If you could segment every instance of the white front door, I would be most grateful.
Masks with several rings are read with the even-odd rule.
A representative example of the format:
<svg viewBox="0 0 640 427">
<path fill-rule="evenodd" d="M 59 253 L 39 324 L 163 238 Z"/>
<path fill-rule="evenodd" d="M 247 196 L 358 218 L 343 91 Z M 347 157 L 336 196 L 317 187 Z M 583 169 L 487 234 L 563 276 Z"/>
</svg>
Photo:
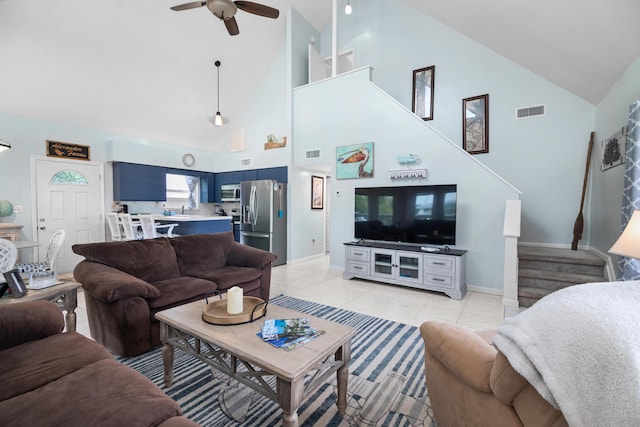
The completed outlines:
<svg viewBox="0 0 640 427">
<path fill-rule="evenodd" d="M 58 273 L 71 271 L 82 258 L 71 251 L 72 244 L 104 241 L 103 208 L 103 190 L 101 166 L 97 164 L 75 161 L 35 159 L 37 201 L 36 214 L 37 240 L 40 244 L 39 249 L 39 260 L 46 260 L 47 246 L 52 233 L 59 229 L 64 229 L 66 233 L 65 241 L 57 257 L 55 269 Z"/>
</svg>

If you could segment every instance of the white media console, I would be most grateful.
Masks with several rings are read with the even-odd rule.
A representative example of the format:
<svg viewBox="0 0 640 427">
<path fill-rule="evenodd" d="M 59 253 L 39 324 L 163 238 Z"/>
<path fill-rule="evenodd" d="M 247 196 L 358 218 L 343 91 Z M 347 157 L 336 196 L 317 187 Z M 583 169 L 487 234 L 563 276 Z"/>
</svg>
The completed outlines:
<svg viewBox="0 0 640 427">
<path fill-rule="evenodd" d="M 345 242 L 345 271 L 342 277 L 346 279 L 359 278 L 435 291 L 442 292 L 455 299 L 462 299 L 466 292 L 464 257 L 466 251 L 454 249 L 449 250 L 429 248 L 398 243 L 372 242 Z"/>
</svg>

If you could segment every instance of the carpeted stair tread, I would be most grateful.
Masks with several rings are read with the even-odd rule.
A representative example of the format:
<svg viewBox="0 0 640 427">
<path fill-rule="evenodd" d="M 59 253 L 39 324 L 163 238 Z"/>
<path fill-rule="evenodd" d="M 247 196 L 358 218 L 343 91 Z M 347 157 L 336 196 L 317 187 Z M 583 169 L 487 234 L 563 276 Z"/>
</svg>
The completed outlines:
<svg viewBox="0 0 640 427">
<path fill-rule="evenodd" d="M 518 248 L 518 259 L 523 260 L 550 261 L 552 262 L 590 265 L 605 266 L 606 262 L 603 258 L 590 251 L 584 250 L 578 250 L 574 251 L 570 249 L 538 247 L 525 247 L 527 246 Z"/>
<path fill-rule="evenodd" d="M 606 278 L 602 276 L 596 276 L 592 275 L 562 272 L 541 270 L 519 269 L 518 274 L 519 278 L 526 278 L 564 282 L 575 284 L 578 284 L 594 282 L 601 282 L 606 281 Z"/>
</svg>

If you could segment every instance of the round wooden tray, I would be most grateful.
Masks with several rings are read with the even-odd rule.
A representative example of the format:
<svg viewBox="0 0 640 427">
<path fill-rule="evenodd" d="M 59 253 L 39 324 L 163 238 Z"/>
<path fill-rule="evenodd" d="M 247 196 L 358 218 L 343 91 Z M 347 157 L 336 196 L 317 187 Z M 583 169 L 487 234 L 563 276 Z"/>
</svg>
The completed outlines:
<svg viewBox="0 0 640 427">
<path fill-rule="evenodd" d="M 236 314 L 229 314 L 227 311 L 227 303 L 226 299 L 208 303 L 203 312 L 202 319 L 207 323 L 217 325 L 234 325 L 251 322 L 264 316 L 266 312 L 267 303 L 260 298 L 247 296 L 243 297 L 243 312 Z"/>
</svg>

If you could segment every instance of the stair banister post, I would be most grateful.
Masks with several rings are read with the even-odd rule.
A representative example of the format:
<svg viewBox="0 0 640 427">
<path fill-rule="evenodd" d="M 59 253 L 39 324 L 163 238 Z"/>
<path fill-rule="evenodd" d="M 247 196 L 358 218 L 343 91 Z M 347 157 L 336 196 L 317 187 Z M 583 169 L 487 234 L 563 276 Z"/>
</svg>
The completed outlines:
<svg viewBox="0 0 640 427">
<path fill-rule="evenodd" d="M 505 212 L 503 233 L 505 240 L 503 293 L 502 304 L 504 308 L 504 318 L 516 315 L 519 311 L 518 292 L 518 238 L 520 237 L 521 225 L 521 200 L 507 200 L 505 203 Z"/>
</svg>

